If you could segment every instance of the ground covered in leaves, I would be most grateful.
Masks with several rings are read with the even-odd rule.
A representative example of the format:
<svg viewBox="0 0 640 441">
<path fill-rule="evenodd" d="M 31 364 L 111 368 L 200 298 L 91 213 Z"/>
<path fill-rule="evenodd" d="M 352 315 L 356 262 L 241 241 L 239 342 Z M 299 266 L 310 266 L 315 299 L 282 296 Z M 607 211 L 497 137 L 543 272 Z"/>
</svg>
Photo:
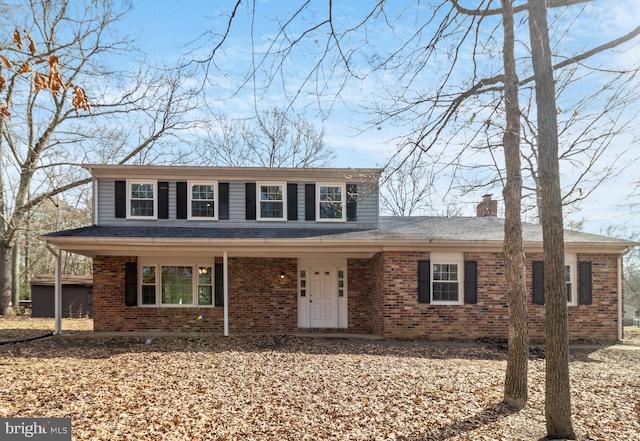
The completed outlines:
<svg viewBox="0 0 640 441">
<path fill-rule="evenodd" d="M 0 377 L 3 381 L 3 391 L 0 395 L 0 417 L 71 417 L 74 439 L 107 440 L 536 440 L 544 437 L 544 359 L 533 356 L 529 367 L 530 400 L 528 408 L 515 414 L 501 404 L 506 355 L 500 348 L 487 344 L 454 345 L 419 342 L 285 337 L 280 336 L 153 338 L 109 338 L 62 336 L 0 346 Z M 625 349 L 602 347 L 576 347 L 571 350 L 572 399 L 574 427 L 581 440 L 640 440 L 640 351 L 629 345 Z M 30 333 L 26 323 L 22 331 L 11 330 L 6 319 L 0 319 L 0 340 Z M 86 321 L 63 322 L 63 329 L 87 327 Z"/>
</svg>

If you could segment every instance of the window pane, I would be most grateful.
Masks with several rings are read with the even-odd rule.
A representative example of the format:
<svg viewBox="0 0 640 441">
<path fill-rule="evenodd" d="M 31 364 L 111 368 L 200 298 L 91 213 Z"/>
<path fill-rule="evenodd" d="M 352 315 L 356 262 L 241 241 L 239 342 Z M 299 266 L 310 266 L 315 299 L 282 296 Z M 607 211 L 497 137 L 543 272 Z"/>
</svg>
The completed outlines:
<svg viewBox="0 0 640 441">
<path fill-rule="evenodd" d="M 143 266 L 142 269 L 142 283 L 145 284 L 155 284 L 156 279 L 155 278 L 155 266 Z"/>
<path fill-rule="evenodd" d="M 283 186 L 279 185 L 260 185 L 260 218 L 280 219 L 284 218 L 284 193 Z"/>
<path fill-rule="evenodd" d="M 283 207 L 283 202 L 267 202 L 261 201 L 260 206 L 260 218 L 284 218 Z"/>
<path fill-rule="evenodd" d="M 155 304 L 156 302 L 156 289 L 155 285 L 143 285 L 142 288 L 142 304 L 148 305 L 149 304 Z"/>
<path fill-rule="evenodd" d="M 571 281 L 571 268 L 568 264 L 565 267 L 565 278 L 567 289 L 567 298 L 568 302 L 571 302 L 572 298 L 571 297 L 572 286 Z"/>
<path fill-rule="evenodd" d="M 433 280 L 443 280 L 456 281 L 458 280 L 457 273 L 457 264 L 433 264 Z"/>
<path fill-rule="evenodd" d="M 199 286 L 198 289 L 198 304 L 201 305 L 212 305 L 212 287 L 210 286 Z"/>
<path fill-rule="evenodd" d="M 458 301 L 458 282 L 433 282 L 433 301 Z"/>
<path fill-rule="evenodd" d="M 198 281 L 199 285 L 211 285 L 212 283 L 212 268 L 210 267 L 199 267 L 198 272 Z"/>
<path fill-rule="evenodd" d="M 215 186 L 211 184 L 193 184 L 191 187 L 191 217 L 204 217 L 211 218 L 215 217 Z"/>
<path fill-rule="evenodd" d="M 145 183 L 140 184 L 132 183 L 131 186 L 131 199 L 154 199 L 153 184 L 148 183 L 144 184 Z"/>
<path fill-rule="evenodd" d="M 343 188 L 340 186 L 321 186 L 319 189 L 319 215 L 320 219 L 343 219 Z"/>
<path fill-rule="evenodd" d="M 214 185 L 202 184 L 203 185 L 192 185 L 192 200 L 214 200 Z"/>
<path fill-rule="evenodd" d="M 342 187 L 337 186 L 335 187 L 320 187 L 320 202 L 342 202 Z"/>
<path fill-rule="evenodd" d="M 192 267 L 188 266 L 162 266 L 162 304 L 193 304 L 193 286 Z"/>
<path fill-rule="evenodd" d="M 261 201 L 283 201 L 283 191 L 282 186 L 261 186 L 260 189 L 261 194 L 260 197 Z"/>
<path fill-rule="evenodd" d="M 342 219 L 342 207 L 341 203 L 332 203 L 320 202 L 320 219 Z"/>
<path fill-rule="evenodd" d="M 132 199 L 130 203 L 131 212 L 130 215 L 133 216 L 154 216 L 154 204 L 153 200 L 134 200 Z"/>
<path fill-rule="evenodd" d="M 214 205 L 213 201 L 192 201 L 191 206 L 191 213 L 192 217 L 214 217 L 215 215 Z"/>
</svg>

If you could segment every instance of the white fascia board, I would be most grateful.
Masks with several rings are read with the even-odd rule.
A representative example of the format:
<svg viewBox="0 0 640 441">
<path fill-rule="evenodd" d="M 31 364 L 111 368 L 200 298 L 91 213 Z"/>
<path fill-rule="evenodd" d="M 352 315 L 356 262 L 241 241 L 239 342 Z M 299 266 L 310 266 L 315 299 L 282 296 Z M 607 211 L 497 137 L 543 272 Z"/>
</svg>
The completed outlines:
<svg viewBox="0 0 640 441">
<path fill-rule="evenodd" d="M 180 166 L 120 165 L 102 165 L 86 164 L 82 167 L 87 169 L 94 177 L 112 179 L 131 179 L 162 176 L 162 179 L 173 180 L 205 179 L 214 177 L 218 180 L 243 180 L 252 182 L 258 180 L 277 180 L 306 182 L 312 182 L 330 179 L 338 180 L 342 182 L 377 182 L 382 172 L 380 168 L 306 168 L 230 167 Z"/>
</svg>

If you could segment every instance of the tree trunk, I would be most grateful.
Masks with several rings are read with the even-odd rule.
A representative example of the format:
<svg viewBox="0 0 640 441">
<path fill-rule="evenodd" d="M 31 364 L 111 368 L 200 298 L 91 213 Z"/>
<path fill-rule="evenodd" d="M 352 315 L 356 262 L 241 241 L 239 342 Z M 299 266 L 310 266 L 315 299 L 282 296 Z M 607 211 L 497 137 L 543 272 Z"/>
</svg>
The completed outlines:
<svg viewBox="0 0 640 441">
<path fill-rule="evenodd" d="M 12 267 L 11 263 L 12 259 L 12 246 L 3 241 L 0 241 L 0 250 L 2 254 L 0 261 L 0 314 L 7 316 L 15 316 L 15 311 L 12 302 L 11 288 L 12 284 Z"/>
<path fill-rule="evenodd" d="M 558 152 L 558 143 L 555 89 L 550 49 L 545 0 L 529 0 L 529 25 L 536 94 L 538 133 L 540 193 L 542 201 L 541 220 L 543 235 L 544 267 L 544 287 L 546 308 L 545 319 L 546 365 L 546 382 L 545 410 L 547 433 L 547 437 L 553 439 L 575 439 L 571 418 L 571 405 L 568 354 L 567 299 L 565 274 L 562 203 L 561 196 Z"/>
<path fill-rule="evenodd" d="M 19 241 L 17 241 L 12 248 L 11 265 L 11 270 L 12 274 L 11 279 L 11 287 L 12 305 L 15 312 L 19 314 L 20 308 L 20 269 L 19 265 L 20 245 Z"/>
<path fill-rule="evenodd" d="M 529 349 L 525 275 L 525 258 L 522 241 L 521 207 L 522 189 L 520 146 L 520 117 L 518 80 L 514 52 L 514 30 L 513 9 L 511 0 L 501 0 L 503 11 L 503 21 L 504 37 L 503 50 L 505 81 L 506 129 L 503 136 L 506 171 L 506 182 L 503 192 L 505 207 L 504 243 L 503 247 L 504 255 L 505 273 L 508 291 L 509 319 L 508 353 L 504 392 L 504 403 L 515 409 L 523 409 L 526 405 L 528 394 L 528 382 L 527 377 Z"/>
</svg>

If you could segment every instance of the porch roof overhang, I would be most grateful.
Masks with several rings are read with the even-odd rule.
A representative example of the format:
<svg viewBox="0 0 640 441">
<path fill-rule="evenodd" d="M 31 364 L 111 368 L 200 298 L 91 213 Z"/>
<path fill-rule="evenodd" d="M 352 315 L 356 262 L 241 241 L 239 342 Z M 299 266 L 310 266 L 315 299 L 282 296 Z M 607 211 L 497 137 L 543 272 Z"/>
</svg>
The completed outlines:
<svg viewBox="0 0 640 441">
<path fill-rule="evenodd" d="M 118 226 L 95 226 L 44 235 L 40 239 L 63 250 L 91 257 L 102 255 L 184 255 L 193 254 L 218 256 L 225 252 L 232 256 L 297 256 L 313 253 L 338 253 L 347 254 L 351 257 L 370 257 L 381 251 L 431 251 L 468 252 L 472 251 L 501 252 L 503 248 L 503 235 L 501 230 L 479 232 L 473 229 L 464 228 L 457 231 L 454 227 L 445 235 L 436 228 L 426 229 L 424 224 L 420 223 L 408 229 L 406 223 L 389 226 L 383 223 L 383 228 L 371 230 L 322 229 L 304 228 L 245 228 L 229 229 L 217 228 Z M 583 233 L 569 232 L 565 236 L 565 249 L 567 253 L 603 253 L 624 254 L 638 243 Z M 524 246 L 526 253 L 542 252 L 542 243 L 536 232 L 529 228 L 524 231 Z"/>
</svg>

